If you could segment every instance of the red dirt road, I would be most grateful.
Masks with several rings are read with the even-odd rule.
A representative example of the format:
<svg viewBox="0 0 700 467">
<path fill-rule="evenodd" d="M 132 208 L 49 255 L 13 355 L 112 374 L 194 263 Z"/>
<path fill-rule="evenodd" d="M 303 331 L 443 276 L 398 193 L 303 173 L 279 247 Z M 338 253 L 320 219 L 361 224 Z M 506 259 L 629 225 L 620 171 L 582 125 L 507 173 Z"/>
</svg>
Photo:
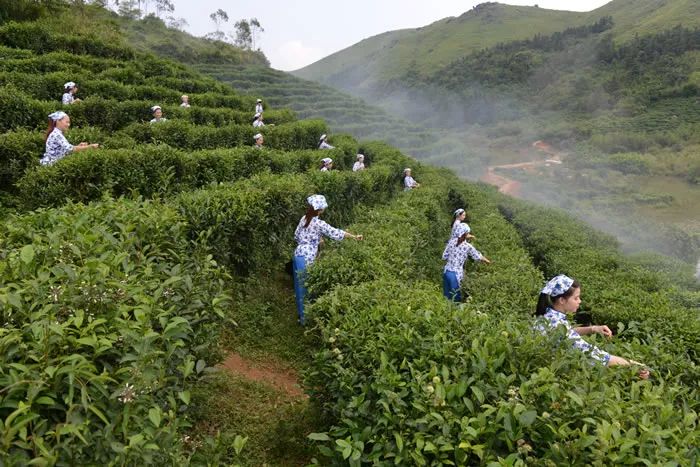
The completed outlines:
<svg viewBox="0 0 700 467">
<path fill-rule="evenodd" d="M 493 166 L 489 166 L 485 174 L 481 176 L 481 181 L 491 184 L 497 187 L 501 193 L 516 197 L 520 195 L 521 186 L 520 182 L 495 173 L 495 169 L 514 169 L 531 170 L 541 165 L 546 165 L 550 163 L 561 163 L 559 154 L 552 150 L 551 146 L 542 141 L 533 142 L 533 147 L 546 154 L 551 157 L 549 159 Z"/>
</svg>

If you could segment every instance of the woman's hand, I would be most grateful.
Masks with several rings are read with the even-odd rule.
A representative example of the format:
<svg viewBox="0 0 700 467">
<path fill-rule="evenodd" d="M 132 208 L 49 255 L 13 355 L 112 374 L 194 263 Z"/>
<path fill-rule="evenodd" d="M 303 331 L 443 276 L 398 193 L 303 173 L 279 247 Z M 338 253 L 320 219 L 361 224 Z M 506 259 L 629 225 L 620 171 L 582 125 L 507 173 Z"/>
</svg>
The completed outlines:
<svg viewBox="0 0 700 467">
<path fill-rule="evenodd" d="M 491 260 L 487 259 L 489 258 L 483 257 L 482 257 L 481 261 L 487 264 L 492 264 Z"/>
<path fill-rule="evenodd" d="M 601 325 L 599 326 L 592 326 L 591 328 L 594 333 L 597 333 L 602 335 L 605 337 L 612 337 L 613 334 L 609 327 L 605 325 Z"/>
<path fill-rule="evenodd" d="M 650 374 L 650 370 L 646 368 L 643 368 L 639 370 L 638 375 L 640 379 L 646 380 L 649 378 Z"/>
</svg>

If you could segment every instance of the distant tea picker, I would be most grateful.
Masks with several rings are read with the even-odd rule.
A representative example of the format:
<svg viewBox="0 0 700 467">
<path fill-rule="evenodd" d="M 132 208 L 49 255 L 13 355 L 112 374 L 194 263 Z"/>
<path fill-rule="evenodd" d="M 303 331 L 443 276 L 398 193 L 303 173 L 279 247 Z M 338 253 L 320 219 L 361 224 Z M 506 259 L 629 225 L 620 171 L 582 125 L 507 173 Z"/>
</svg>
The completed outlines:
<svg viewBox="0 0 700 467">
<path fill-rule="evenodd" d="M 322 134 L 319 140 L 319 149 L 334 149 L 335 147 L 331 145 L 327 142 L 327 134 Z"/>
<path fill-rule="evenodd" d="M 75 103 L 81 102 L 80 98 L 75 98 L 75 95 L 78 91 L 78 87 L 76 83 L 71 81 L 64 84 L 64 93 L 62 97 L 62 105 L 69 105 Z"/>
<path fill-rule="evenodd" d="M 70 126 L 70 118 L 64 111 L 58 111 L 49 115 L 48 126 L 45 138 L 45 142 L 46 152 L 40 160 L 40 164 L 45 165 L 51 165 L 62 159 L 69 154 L 82 151 L 88 149 L 98 148 L 99 144 L 90 144 L 86 142 L 82 142 L 75 146 L 69 143 L 64 134 Z"/>
<path fill-rule="evenodd" d="M 412 172 L 411 168 L 405 168 L 403 173 L 404 175 L 404 191 L 409 191 L 415 188 L 421 187 L 420 186 L 420 184 L 411 176 Z"/>
</svg>

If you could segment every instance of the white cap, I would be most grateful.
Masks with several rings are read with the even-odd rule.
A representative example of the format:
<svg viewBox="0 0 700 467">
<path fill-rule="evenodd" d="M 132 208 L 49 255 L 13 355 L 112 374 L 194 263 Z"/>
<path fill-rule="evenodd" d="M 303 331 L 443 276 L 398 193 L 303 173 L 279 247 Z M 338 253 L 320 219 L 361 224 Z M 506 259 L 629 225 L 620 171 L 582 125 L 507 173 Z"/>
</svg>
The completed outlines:
<svg viewBox="0 0 700 467">
<path fill-rule="evenodd" d="M 403 172 L 404 174 L 409 171 L 411 171 L 411 168 L 405 168 Z"/>
<path fill-rule="evenodd" d="M 156 105 L 151 107 L 151 112 L 153 113 L 157 111 L 158 110 L 162 110 L 160 106 Z"/>
<path fill-rule="evenodd" d="M 324 158 L 321 160 L 324 164 L 328 164 L 333 162 L 334 161 L 330 158 Z"/>
<path fill-rule="evenodd" d="M 357 159 L 364 159 L 364 155 L 362 154 L 357 154 Z"/>
<path fill-rule="evenodd" d="M 255 112 L 254 118 L 257 119 L 262 115 L 261 113 L 257 112 L 256 114 Z"/>
<path fill-rule="evenodd" d="M 64 84 L 64 88 L 73 88 L 77 85 L 75 84 L 77 83 L 70 81 Z"/>
<path fill-rule="evenodd" d="M 263 137 L 264 136 L 260 133 L 258 133 L 253 136 L 254 140 L 256 140 Z"/>
<path fill-rule="evenodd" d="M 260 103 L 263 101 L 261 99 L 256 99 L 258 100 L 255 102 Z"/>
<path fill-rule="evenodd" d="M 327 135 L 326 134 L 322 134 L 320 138 L 320 141 L 322 141 L 326 139 L 327 137 Z"/>
<path fill-rule="evenodd" d="M 465 212 L 465 210 L 461 208 L 457 209 L 454 213 L 454 216 L 457 216 Z"/>
</svg>

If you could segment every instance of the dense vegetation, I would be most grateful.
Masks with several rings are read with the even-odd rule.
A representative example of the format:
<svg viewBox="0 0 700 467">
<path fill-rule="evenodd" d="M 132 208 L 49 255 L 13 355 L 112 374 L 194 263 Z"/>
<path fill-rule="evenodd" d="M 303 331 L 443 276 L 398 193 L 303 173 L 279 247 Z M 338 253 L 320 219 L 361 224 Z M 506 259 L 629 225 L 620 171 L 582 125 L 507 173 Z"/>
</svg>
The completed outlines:
<svg viewBox="0 0 700 467">
<path fill-rule="evenodd" d="M 192 70 L 98 35 L 62 32 L 0 3 L 0 73 L 1 119 L 0 154 L 2 200 L 9 203 L 0 222 L 0 462 L 9 465 L 284 465 L 292 455 L 297 463 L 395 465 L 565 463 L 696 463 L 700 438 L 698 378 L 699 287 L 689 274 L 655 257 L 624 259 L 613 240 L 559 213 L 502 197 L 489 187 L 463 182 L 449 171 L 422 165 L 382 142 L 359 142 L 350 136 L 331 135 L 335 149 L 322 154 L 315 149 L 318 135 L 328 130 L 323 120 L 298 121 L 292 111 L 271 109 L 265 149 L 253 149 L 250 120 L 254 99 Z M 582 279 L 588 319 L 615 327 L 617 338 L 595 343 L 610 351 L 642 360 L 653 368 L 651 381 L 638 381 L 633 370 L 594 368 L 580 355 L 532 331 L 531 309 L 544 277 L 563 271 Z M 365 241 L 326 245 L 309 278 L 311 324 L 304 335 L 295 324 L 290 280 L 282 272 L 293 248 L 293 232 L 309 193 L 325 193 L 330 203 L 328 222 L 365 235 Z M 225 353 L 241 346 L 292 359 L 304 370 L 311 409 L 270 410 L 280 401 L 250 382 L 226 378 L 217 367 Z M 440 296 L 440 255 L 449 230 L 450 214 L 456 207 L 467 207 L 478 248 L 495 261 L 490 265 L 469 265 L 465 279 L 466 303 L 456 307 Z M 67 138 L 100 142 L 104 148 L 71 155 L 51 166 L 39 166 L 46 112 L 59 108 L 60 85 L 76 76 L 84 79 L 79 103 L 65 108 L 74 119 Z M 423 188 L 402 193 L 401 169 L 411 165 Z M 162 102 L 169 122 L 149 125 L 148 107 Z M 229 416 L 254 411 L 253 400 L 261 392 L 266 406 L 239 425 Z M 357 174 L 348 170 L 359 150 L 365 154 L 368 169 Z M 329 154 L 340 170 L 321 174 L 316 163 Z M 190 93 L 192 109 L 176 108 L 179 94 Z"/>
</svg>

